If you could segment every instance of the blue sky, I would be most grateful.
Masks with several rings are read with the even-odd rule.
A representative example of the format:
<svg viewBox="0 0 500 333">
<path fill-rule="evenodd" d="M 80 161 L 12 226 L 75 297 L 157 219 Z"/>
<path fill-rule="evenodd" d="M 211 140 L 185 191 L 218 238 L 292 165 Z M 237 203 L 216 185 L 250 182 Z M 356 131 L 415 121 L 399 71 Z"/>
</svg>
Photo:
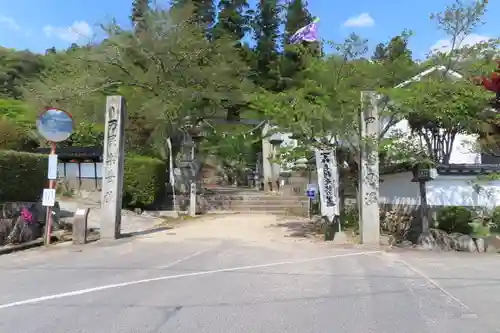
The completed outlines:
<svg viewBox="0 0 500 333">
<path fill-rule="evenodd" d="M 99 24 L 109 22 L 113 18 L 120 24 L 128 25 L 131 5 L 131 0 L 22 0 L 0 0 L 0 46 L 19 49 L 29 49 L 36 52 L 42 52 L 49 47 L 66 48 L 72 41 L 82 44 L 89 40 L 86 35 L 93 35 L 100 32 Z M 410 44 L 415 56 L 422 58 L 436 42 L 443 46 L 443 36 L 429 18 L 431 13 L 442 10 L 451 0 L 421 0 L 417 2 L 406 0 L 357 0 L 353 1 L 331 0 L 309 0 L 309 8 L 312 14 L 320 17 L 320 35 L 322 39 L 340 41 L 351 32 L 355 32 L 368 39 L 372 47 L 380 42 L 386 41 L 404 29 L 412 29 L 415 34 Z M 500 25 L 495 24 L 496 18 L 500 17 L 500 1 L 491 1 L 488 12 L 485 18 L 486 24 L 477 30 L 469 41 L 474 41 L 486 37 L 500 37 Z"/>
</svg>

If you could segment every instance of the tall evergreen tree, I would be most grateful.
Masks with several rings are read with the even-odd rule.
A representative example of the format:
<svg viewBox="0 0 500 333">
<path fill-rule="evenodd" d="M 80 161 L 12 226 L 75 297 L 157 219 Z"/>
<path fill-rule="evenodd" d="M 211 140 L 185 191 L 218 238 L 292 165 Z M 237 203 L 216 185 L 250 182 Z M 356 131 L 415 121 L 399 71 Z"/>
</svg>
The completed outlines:
<svg viewBox="0 0 500 333">
<path fill-rule="evenodd" d="M 303 0 L 293 0 L 288 4 L 287 8 L 284 39 L 284 54 L 281 63 L 281 74 L 286 80 L 288 87 L 292 86 L 300 81 L 300 73 L 307 65 L 308 59 L 312 56 L 321 56 L 321 47 L 319 42 L 309 42 L 300 44 L 292 45 L 289 42 L 291 36 L 299 29 L 312 22 L 313 18 L 307 8 L 307 1 Z"/>
<path fill-rule="evenodd" d="M 252 51 L 250 47 L 242 42 L 243 39 L 250 29 L 250 23 L 249 6 L 247 0 L 220 0 L 218 7 L 219 10 L 217 23 L 213 27 L 211 34 L 214 39 L 225 38 L 234 41 L 235 49 L 241 56 L 242 60 L 248 63 L 251 56 Z M 242 98 L 233 98 L 236 96 L 233 94 L 232 98 L 227 98 L 225 107 L 227 111 L 227 119 L 233 121 L 239 120 L 242 112 L 246 108 L 248 103 Z"/>
<path fill-rule="evenodd" d="M 387 58 L 387 49 L 385 44 L 383 43 L 379 43 L 376 47 L 374 53 L 371 58 L 372 58 L 373 61 L 385 61 Z"/>
<path fill-rule="evenodd" d="M 397 60 L 406 60 L 412 63 L 412 53 L 408 46 L 408 40 L 409 34 L 404 31 L 401 35 L 395 36 L 387 44 L 381 43 L 377 45 L 371 60 L 378 61 L 388 61 L 393 62 Z"/>
<path fill-rule="evenodd" d="M 277 0 L 260 0 L 255 18 L 255 25 L 254 29 L 255 35 L 256 45 L 255 49 L 256 55 L 255 67 L 257 83 L 266 89 L 277 90 L 280 88 L 279 60 L 278 47 L 280 20 L 280 7 Z"/>
<path fill-rule="evenodd" d="M 299 29 L 310 23 L 312 21 L 312 17 L 307 8 L 307 2 L 304 0 L 291 0 L 287 6 L 286 18 L 285 27 L 285 44 L 287 44 L 291 36 Z"/>
<path fill-rule="evenodd" d="M 415 75 L 416 65 L 412 57 L 412 53 L 408 46 L 408 39 L 410 35 L 408 32 L 404 31 L 401 35 L 394 36 L 389 42 L 385 44 L 381 43 L 377 45 L 371 60 L 376 61 L 385 67 L 385 71 L 389 73 L 393 73 L 393 75 L 386 77 L 380 84 L 385 87 L 392 87 L 402 82 L 413 75 Z"/>
<path fill-rule="evenodd" d="M 398 59 L 404 59 L 412 62 L 412 53 L 408 46 L 408 41 L 405 35 L 400 36 L 396 36 L 392 38 L 388 45 L 386 50 L 387 52 L 387 59 L 390 61 L 394 61 Z"/>
<path fill-rule="evenodd" d="M 218 7 L 219 10 L 217 22 L 213 28 L 212 35 L 214 38 L 227 37 L 239 42 L 241 41 L 249 30 L 250 17 L 248 12 L 249 6 L 247 0 L 220 0 Z"/>
<path fill-rule="evenodd" d="M 130 17 L 134 27 L 134 30 L 139 31 L 144 31 L 146 28 L 145 16 L 149 9 L 150 1 L 151 0 L 133 0 L 132 7 L 132 13 Z"/>
<path fill-rule="evenodd" d="M 172 0 L 172 7 L 176 7 L 193 6 L 193 14 L 192 19 L 195 24 L 198 24 L 208 31 L 213 25 L 215 21 L 216 12 L 214 2 L 213 0 Z"/>
</svg>

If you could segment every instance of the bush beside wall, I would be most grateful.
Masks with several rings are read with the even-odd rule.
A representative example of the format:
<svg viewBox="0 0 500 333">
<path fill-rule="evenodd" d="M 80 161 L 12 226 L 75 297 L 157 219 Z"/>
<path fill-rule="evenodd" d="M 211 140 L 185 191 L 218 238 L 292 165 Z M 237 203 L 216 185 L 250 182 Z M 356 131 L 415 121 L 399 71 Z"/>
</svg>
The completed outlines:
<svg viewBox="0 0 500 333">
<path fill-rule="evenodd" d="M 0 202 L 12 201 L 27 202 L 36 202 L 42 197 L 43 190 L 48 184 L 47 175 L 48 163 L 48 159 L 47 155 L 13 151 L 9 150 L 0 150 Z"/>
<path fill-rule="evenodd" d="M 163 198 L 165 190 L 166 174 L 166 165 L 164 161 L 154 158 L 144 156 L 132 155 L 127 155 L 125 159 L 124 174 L 124 194 L 123 203 L 124 207 L 133 208 L 137 207 L 142 208 L 153 205 L 157 200 Z"/>
<path fill-rule="evenodd" d="M 469 224 L 472 220 L 473 215 L 471 211 L 465 207 L 453 206 L 451 207 L 444 207 L 439 210 L 437 214 L 437 218 L 438 228 L 448 233 L 452 233 L 456 232 L 464 234 L 469 234 L 472 230 Z"/>
</svg>

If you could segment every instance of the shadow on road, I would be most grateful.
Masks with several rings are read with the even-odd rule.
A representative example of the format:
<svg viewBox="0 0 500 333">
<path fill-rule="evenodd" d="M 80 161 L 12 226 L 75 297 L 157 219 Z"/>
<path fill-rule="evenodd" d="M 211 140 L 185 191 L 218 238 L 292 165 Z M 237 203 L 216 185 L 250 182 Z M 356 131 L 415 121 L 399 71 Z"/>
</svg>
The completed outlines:
<svg viewBox="0 0 500 333">
<path fill-rule="evenodd" d="M 136 236 L 148 235 L 153 234 L 164 231 L 173 229 L 173 227 L 169 226 L 162 226 L 164 227 L 159 227 L 157 228 L 139 231 L 134 232 L 124 233 L 121 234 L 121 238 L 127 238 L 131 237 Z"/>
<path fill-rule="evenodd" d="M 321 225 L 315 222 L 309 221 L 286 221 L 288 222 L 279 223 L 271 225 L 268 227 L 277 228 L 284 228 L 286 232 L 285 237 L 308 238 L 314 238 L 322 235 Z"/>
</svg>

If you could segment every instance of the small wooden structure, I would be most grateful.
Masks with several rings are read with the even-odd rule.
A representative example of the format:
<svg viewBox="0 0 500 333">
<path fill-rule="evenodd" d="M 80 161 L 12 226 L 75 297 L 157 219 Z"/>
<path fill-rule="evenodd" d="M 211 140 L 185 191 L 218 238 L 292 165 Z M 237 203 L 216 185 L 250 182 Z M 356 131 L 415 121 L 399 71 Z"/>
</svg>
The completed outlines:
<svg viewBox="0 0 500 333">
<path fill-rule="evenodd" d="M 73 188 L 89 190 L 100 190 L 102 181 L 102 171 L 103 147 L 58 147 L 56 151 L 59 163 L 58 170 L 58 179 L 65 182 Z M 37 153 L 46 154 L 50 152 L 50 148 L 39 148 L 35 150 Z"/>
</svg>

